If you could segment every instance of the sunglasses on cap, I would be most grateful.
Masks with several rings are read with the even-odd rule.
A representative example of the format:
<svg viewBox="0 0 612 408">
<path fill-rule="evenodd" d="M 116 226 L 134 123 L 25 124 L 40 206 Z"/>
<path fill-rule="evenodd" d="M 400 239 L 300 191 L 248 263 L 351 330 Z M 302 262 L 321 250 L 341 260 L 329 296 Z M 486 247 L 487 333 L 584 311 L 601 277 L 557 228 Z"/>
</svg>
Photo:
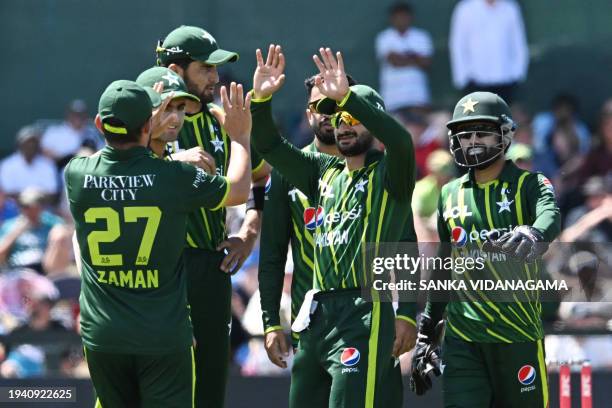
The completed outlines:
<svg viewBox="0 0 612 408">
<path fill-rule="evenodd" d="M 333 115 L 331 119 L 331 124 L 333 128 L 339 128 L 342 122 L 346 123 L 349 126 L 355 126 L 361 123 L 360 121 L 355 118 L 349 113 L 345 111 L 341 111 L 343 112 L 338 112 Z"/>
</svg>

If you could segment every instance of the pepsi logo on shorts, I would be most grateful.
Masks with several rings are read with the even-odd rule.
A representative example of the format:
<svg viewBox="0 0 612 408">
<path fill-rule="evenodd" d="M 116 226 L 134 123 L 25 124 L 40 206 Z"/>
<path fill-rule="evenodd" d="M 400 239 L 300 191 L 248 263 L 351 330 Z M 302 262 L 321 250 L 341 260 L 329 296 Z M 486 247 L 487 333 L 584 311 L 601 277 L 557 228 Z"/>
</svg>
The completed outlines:
<svg viewBox="0 0 612 408">
<path fill-rule="evenodd" d="M 535 381 L 536 377 L 536 371 L 534 367 L 530 365 L 524 365 L 519 369 L 518 374 L 518 381 L 523 385 L 530 385 Z"/>
<path fill-rule="evenodd" d="M 360 358 L 360 353 L 358 349 L 352 347 L 348 347 L 343 350 L 340 359 L 341 363 L 345 366 L 350 367 L 355 365 L 359 362 Z"/>
</svg>

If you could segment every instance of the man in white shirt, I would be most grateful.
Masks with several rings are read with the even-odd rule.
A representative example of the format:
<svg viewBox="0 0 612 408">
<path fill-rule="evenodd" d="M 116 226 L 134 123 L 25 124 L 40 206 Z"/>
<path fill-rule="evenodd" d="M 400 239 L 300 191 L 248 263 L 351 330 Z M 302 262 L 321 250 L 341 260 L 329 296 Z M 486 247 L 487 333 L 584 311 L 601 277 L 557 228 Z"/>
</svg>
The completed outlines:
<svg viewBox="0 0 612 408">
<path fill-rule="evenodd" d="M 104 144 L 95 129 L 92 125 L 92 121 L 88 117 L 86 105 L 84 101 L 78 99 L 71 102 L 68 106 L 66 112 L 65 120 L 58 124 L 49 126 L 45 131 L 41 140 L 41 145 L 43 152 L 57 163 L 58 168 L 62 168 L 78 151 L 82 146 L 86 146 L 96 150 L 102 148 Z"/>
<path fill-rule="evenodd" d="M 0 188 L 8 195 L 16 196 L 28 187 L 36 187 L 47 194 L 52 195 L 58 193 L 58 172 L 54 162 L 40 153 L 40 133 L 39 129 L 33 126 L 26 126 L 19 131 L 17 135 L 17 151 L 0 163 Z"/>
<path fill-rule="evenodd" d="M 454 85 L 465 94 L 477 91 L 487 91 L 496 93 L 509 103 L 517 83 L 525 79 L 528 66 L 528 51 L 523 20 L 519 6 L 514 0 L 463 0 L 458 3 L 454 10 L 451 21 L 449 45 L 452 72 Z"/>
<path fill-rule="evenodd" d="M 424 30 L 412 27 L 413 11 L 410 5 L 403 3 L 398 3 L 390 7 L 389 14 L 391 26 L 378 34 L 375 45 L 377 57 L 381 65 L 380 74 L 380 91 L 389 111 L 408 110 L 421 111 L 430 104 L 430 95 L 426 71 L 430 64 L 433 51 L 432 41 L 428 33 Z"/>
</svg>

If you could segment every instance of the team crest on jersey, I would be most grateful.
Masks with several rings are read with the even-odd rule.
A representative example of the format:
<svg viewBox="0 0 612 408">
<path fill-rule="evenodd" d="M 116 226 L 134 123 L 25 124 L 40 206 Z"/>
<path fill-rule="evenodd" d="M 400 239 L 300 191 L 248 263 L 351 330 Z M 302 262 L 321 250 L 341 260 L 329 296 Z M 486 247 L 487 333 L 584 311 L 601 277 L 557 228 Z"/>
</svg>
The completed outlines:
<svg viewBox="0 0 612 408">
<path fill-rule="evenodd" d="M 309 230 L 313 230 L 322 225 L 324 220 L 324 212 L 323 207 L 319 206 L 316 209 L 312 207 L 308 207 L 304 209 L 303 215 L 305 227 Z"/>
<path fill-rule="evenodd" d="M 468 236 L 467 233 L 464 228 L 463 228 L 459 226 L 453 228 L 451 234 L 452 238 L 452 242 L 455 247 L 462 247 L 466 245 Z"/>
<path fill-rule="evenodd" d="M 353 347 L 348 347 L 343 350 L 340 357 L 340 361 L 344 366 L 349 367 L 354 366 L 359 363 L 360 359 L 360 354 L 359 350 Z"/>
<path fill-rule="evenodd" d="M 272 180 L 271 176 L 268 176 L 268 178 L 265 185 L 264 189 L 265 195 L 266 193 L 267 195 L 271 188 Z"/>
<path fill-rule="evenodd" d="M 519 369 L 518 374 L 518 380 L 521 384 L 526 386 L 531 384 L 535 381 L 536 377 L 536 371 L 534 367 L 530 365 L 524 365 Z"/>
</svg>

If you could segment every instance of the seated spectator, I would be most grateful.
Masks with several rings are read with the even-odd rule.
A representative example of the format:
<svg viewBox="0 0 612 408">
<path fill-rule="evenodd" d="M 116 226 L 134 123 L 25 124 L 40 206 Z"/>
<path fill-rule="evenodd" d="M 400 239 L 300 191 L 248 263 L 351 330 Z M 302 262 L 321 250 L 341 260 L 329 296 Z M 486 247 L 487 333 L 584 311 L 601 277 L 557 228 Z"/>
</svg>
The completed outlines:
<svg viewBox="0 0 612 408">
<path fill-rule="evenodd" d="M 43 262 L 48 246 L 49 234 L 54 227 L 62 224 L 62 219 L 44 210 L 45 196 L 40 190 L 30 188 L 23 191 L 19 197 L 20 215 L 4 223 L 0 229 L 0 263 L 4 263 L 10 268 L 31 268 L 43 274 Z"/>
<path fill-rule="evenodd" d="M 593 147 L 585 158 L 580 168 L 580 181 L 584 181 L 593 176 L 598 175 L 604 176 L 612 173 L 612 98 L 605 103 L 600 116 L 598 137 L 599 135 L 599 143 Z"/>
<path fill-rule="evenodd" d="M 397 114 L 399 121 L 401 121 L 412 136 L 415 150 L 415 156 L 417 172 L 417 180 L 429 174 L 426 164 L 428 156 L 434 151 L 442 147 L 435 132 L 429 132 L 430 127 L 425 117 L 422 115 L 410 113 Z"/>
<path fill-rule="evenodd" d="M 578 107 L 577 102 L 573 96 L 566 94 L 559 94 L 552 101 L 551 110 L 537 114 L 532 121 L 535 170 L 543 172 L 548 177 L 552 179 L 574 174 L 581 162 L 580 156 L 586 154 L 590 147 L 590 133 L 586 125 L 578 116 Z M 554 186 L 560 185 L 557 181 Z"/>
<path fill-rule="evenodd" d="M 57 298 L 50 298 L 47 293 L 31 288 L 29 295 L 26 299 L 27 321 L 18 326 L 7 335 L 0 339 L 1 343 L 5 346 L 9 354 L 24 345 L 31 345 L 40 349 L 44 354 L 47 368 L 51 370 L 59 370 L 62 353 L 76 344 L 81 343 L 77 333 L 67 329 L 60 321 L 54 317 L 54 308 Z"/>
<path fill-rule="evenodd" d="M 588 180 L 583 188 L 583 193 L 586 198 L 585 203 L 569 212 L 565 221 L 566 228 L 561 234 L 559 240 L 562 242 L 573 242 L 580 241 L 605 243 L 612 241 L 612 188 L 610 180 L 604 178 L 599 176 L 595 176 Z"/>
<path fill-rule="evenodd" d="M 423 30 L 412 26 L 413 18 L 413 11 L 410 5 L 403 3 L 398 3 L 390 7 L 389 13 L 390 27 L 378 34 L 375 45 L 377 57 L 380 63 L 380 88 L 381 94 L 389 111 L 415 111 L 420 114 L 430 105 L 430 95 L 426 70 L 430 65 L 433 52 L 433 45 L 429 34 Z"/>
<path fill-rule="evenodd" d="M 54 195 L 58 193 L 58 174 L 57 169 L 53 161 L 44 156 L 40 152 L 40 132 L 38 128 L 33 126 L 26 126 L 19 131 L 17 135 L 17 152 L 4 159 L 0 165 L 0 189 L 12 196 L 16 196 L 28 187 L 36 187 L 45 193 L 50 195 Z"/>
<path fill-rule="evenodd" d="M 45 372 L 45 356 L 43 351 L 39 348 L 28 344 L 24 344 L 15 348 L 14 350 L 9 353 L 5 361 L 1 362 L 0 367 L 0 378 L 29 378 L 42 377 Z"/>
<path fill-rule="evenodd" d="M 7 220 L 17 216 L 19 213 L 19 209 L 17 204 L 13 198 L 6 195 L 4 191 L 0 190 L 0 226 Z"/>
<path fill-rule="evenodd" d="M 83 145 L 91 148 L 95 151 L 103 146 L 103 141 L 89 119 L 85 102 L 77 99 L 71 102 L 67 108 L 65 119 L 61 124 L 49 126 L 42 136 L 41 146 L 44 153 L 56 162 L 58 169 L 63 167 L 76 153 Z"/>
<path fill-rule="evenodd" d="M 439 149 L 430 154 L 427 160 L 427 168 L 429 175 L 418 181 L 415 186 L 412 198 L 412 206 L 414 217 L 414 222 L 417 235 L 419 242 L 438 242 L 437 227 L 437 220 L 435 216 L 442 186 L 451 180 L 455 175 L 455 166 L 452 156 L 447 150 Z"/>
</svg>

